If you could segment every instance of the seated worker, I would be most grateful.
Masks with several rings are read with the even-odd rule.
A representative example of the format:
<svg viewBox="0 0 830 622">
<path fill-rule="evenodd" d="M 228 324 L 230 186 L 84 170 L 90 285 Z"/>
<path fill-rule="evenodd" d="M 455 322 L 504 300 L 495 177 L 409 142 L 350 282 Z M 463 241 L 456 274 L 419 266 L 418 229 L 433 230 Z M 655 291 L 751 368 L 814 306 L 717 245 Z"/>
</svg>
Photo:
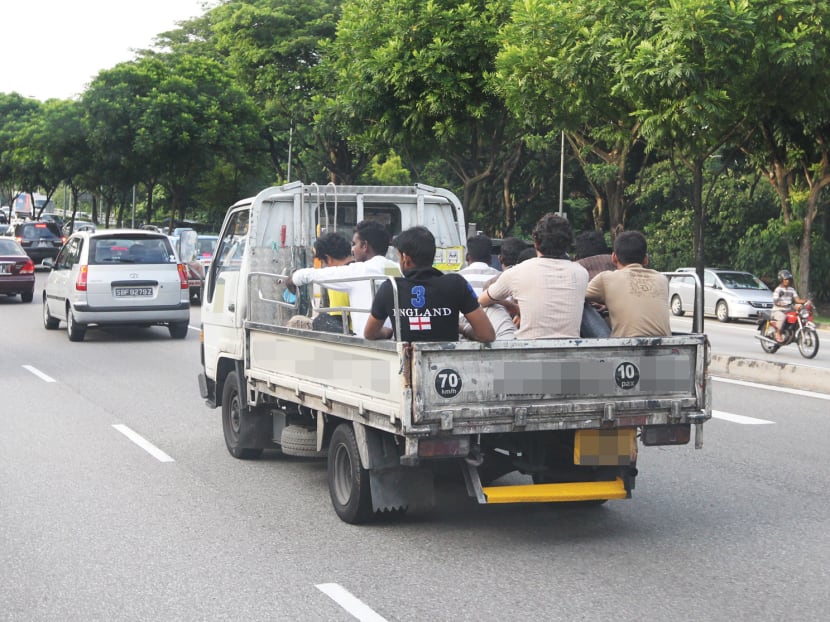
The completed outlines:
<svg viewBox="0 0 830 622">
<path fill-rule="evenodd" d="M 511 296 L 520 309 L 520 327 L 516 334 L 516 339 L 573 338 L 579 337 L 585 293 L 588 281 L 588 274 L 585 268 L 569 259 L 567 252 L 574 239 L 568 219 L 553 213 L 548 213 L 539 220 L 533 230 L 533 238 L 537 256 L 519 263 L 505 272 L 480 295 L 479 302 L 485 307 L 505 301 Z"/>
<path fill-rule="evenodd" d="M 499 272 L 484 284 L 482 291 L 488 287 L 497 280 L 499 275 L 521 261 L 522 254 L 530 251 L 534 257 L 536 256 L 535 249 L 519 238 L 515 237 L 509 237 L 502 240 L 501 251 L 498 257 L 502 272 Z M 518 305 L 511 299 L 500 302 L 501 304 L 509 314 L 514 324 L 514 329 L 518 324 L 519 310 Z M 482 292 L 477 292 L 478 296 Z M 515 338 L 515 332 L 512 337 Z M 485 306 L 485 310 L 489 308 Z"/>
<path fill-rule="evenodd" d="M 488 236 L 480 234 L 467 240 L 467 249 L 466 260 L 468 266 L 457 272 L 468 281 L 477 297 L 481 294 L 486 283 L 502 273 L 489 264 L 492 253 L 492 241 Z M 516 329 L 508 312 L 503 305 L 493 305 L 484 308 L 485 313 L 493 326 L 496 333 L 496 339 L 514 339 Z M 460 333 L 466 337 L 471 328 L 466 320 L 462 319 L 460 326 Z"/>
<path fill-rule="evenodd" d="M 617 268 L 613 271 L 603 271 L 593 278 L 588 285 L 585 298 L 588 302 L 605 304 L 608 310 L 612 337 L 670 336 L 671 332 L 668 299 L 669 295 L 667 278 L 655 270 L 648 269 L 647 244 L 645 236 L 640 231 L 625 231 L 618 234 L 615 240 L 612 258 Z"/>
<path fill-rule="evenodd" d="M 351 244 L 346 236 L 338 232 L 330 232 L 317 239 L 315 246 L 315 258 L 319 259 L 323 267 L 331 267 L 351 264 L 355 261 L 351 253 Z M 350 301 L 348 292 L 325 288 L 324 297 L 328 299 L 320 303 L 322 307 L 350 307 Z M 325 313 L 320 313 L 315 320 L 319 324 L 324 324 L 333 328 L 337 324 L 337 332 L 343 332 L 342 319 L 343 311 L 332 311 Z M 349 318 L 347 326 L 351 330 L 351 322 Z M 321 316 L 328 316 L 328 318 L 321 318 Z"/>
<path fill-rule="evenodd" d="M 598 273 L 608 270 L 614 270 L 616 267 L 613 261 L 611 253 L 601 232 L 594 230 L 585 230 L 575 237 L 574 251 L 575 260 L 587 269 L 589 276 L 589 280 L 594 278 Z"/>
<path fill-rule="evenodd" d="M 783 342 L 783 337 L 781 331 L 786 322 L 786 318 L 787 312 L 792 310 L 797 305 L 804 304 L 807 300 L 799 298 L 796 290 L 792 285 L 793 276 L 789 270 L 783 269 L 778 272 L 779 284 L 773 292 L 773 309 L 771 313 L 771 318 L 775 324 L 776 334 L 775 338 L 779 343 Z"/>
<path fill-rule="evenodd" d="M 436 251 L 434 235 L 423 226 L 416 226 L 401 233 L 396 239 L 403 278 L 397 278 L 398 302 L 400 307 L 401 341 L 458 341 L 460 311 L 470 324 L 469 338 L 484 342 L 492 342 L 495 338 L 495 332 L 487 317 L 477 301 L 470 285 L 459 274 L 444 274 L 432 267 Z M 384 339 L 394 336 L 394 302 L 392 284 L 385 281 L 378 289 L 364 333 L 365 339 Z M 387 319 L 393 320 L 391 328 L 383 325 Z"/>
<path fill-rule="evenodd" d="M 364 220 L 357 224 L 352 241 L 352 251 L 355 261 L 351 264 L 319 268 L 304 268 L 295 271 L 288 280 L 286 284 L 290 291 L 296 292 L 296 286 L 312 283 L 320 283 L 329 279 L 339 279 L 400 274 L 399 266 L 385 257 L 390 241 L 390 235 L 383 225 L 375 221 Z M 373 286 L 370 278 L 361 280 L 322 284 L 328 289 L 347 293 L 352 307 L 370 310 L 373 298 Z M 356 335 L 362 336 L 370 313 L 354 311 L 351 315 L 352 328 Z"/>
</svg>

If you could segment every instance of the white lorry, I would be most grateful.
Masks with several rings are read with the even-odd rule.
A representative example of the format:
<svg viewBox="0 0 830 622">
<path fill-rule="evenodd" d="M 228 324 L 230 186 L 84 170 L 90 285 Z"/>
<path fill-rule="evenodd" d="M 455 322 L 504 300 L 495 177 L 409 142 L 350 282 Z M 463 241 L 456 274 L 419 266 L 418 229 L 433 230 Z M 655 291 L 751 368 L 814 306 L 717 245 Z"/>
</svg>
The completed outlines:
<svg viewBox="0 0 830 622">
<path fill-rule="evenodd" d="M 460 201 L 449 191 L 420 185 L 400 187 L 319 186 L 294 183 L 268 189 L 229 208 L 206 281 L 202 311 L 202 372 L 199 376 L 200 393 L 210 407 L 221 407 L 226 447 L 235 458 L 253 459 L 269 448 L 300 456 L 328 456 L 328 487 L 336 514 L 347 523 L 363 522 L 377 512 L 398 512 L 432 506 L 436 478 L 461 471 L 469 494 L 482 504 L 563 501 L 593 503 L 630 497 L 635 484 L 638 446 L 688 444 L 694 425 L 696 448 L 702 445 L 702 424 L 711 417 L 707 338 L 699 332 L 662 338 L 598 338 L 497 341 L 493 343 L 368 341 L 358 336 L 287 327 L 292 316 L 317 314 L 312 286 L 301 287 L 296 298 L 285 294 L 287 276 L 295 269 L 311 265 L 313 242 L 322 232 L 340 230 L 350 237 L 357 222 L 367 218 L 381 221 L 395 234 L 415 224 L 427 226 L 436 236 L 436 266 L 443 270 L 459 270 L 464 259 L 465 225 Z"/>
</svg>

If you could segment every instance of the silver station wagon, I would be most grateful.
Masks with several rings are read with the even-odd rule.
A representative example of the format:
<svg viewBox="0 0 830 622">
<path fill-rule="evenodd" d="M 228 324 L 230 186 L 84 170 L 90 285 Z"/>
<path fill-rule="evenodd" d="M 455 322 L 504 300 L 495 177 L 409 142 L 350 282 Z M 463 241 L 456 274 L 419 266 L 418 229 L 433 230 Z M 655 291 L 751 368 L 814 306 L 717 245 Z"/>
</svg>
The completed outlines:
<svg viewBox="0 0 830 622">
<path fill-rule="evenodd" d="M 43 322 L 46 329 L 56 329 L 64 320 L 70 341 L 82 341 L 88 327 L 110 325 L 167 325 L 171 338 L 180 339 L 186 338 L 190 314 L 189 287 L 185 266 L 179 262 L 166 235 L 145 230 L 126 229 L 77 232 L 69 238 L 54 261 L 44 262 L 52 268 L 43 295 Z"/>
</svg>

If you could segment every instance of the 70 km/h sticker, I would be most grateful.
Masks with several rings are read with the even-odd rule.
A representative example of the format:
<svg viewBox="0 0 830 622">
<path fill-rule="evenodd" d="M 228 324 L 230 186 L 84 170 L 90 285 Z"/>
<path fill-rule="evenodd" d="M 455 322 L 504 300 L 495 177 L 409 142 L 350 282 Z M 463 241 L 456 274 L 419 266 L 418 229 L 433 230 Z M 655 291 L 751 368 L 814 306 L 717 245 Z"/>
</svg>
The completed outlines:
<svg viewBox="0 0 830 622">
<path fill-rule="evenodd" d="M 460 375 L 456 370 L 450 369 L 443 369 L 436 374 L 435 381 L 436 392 L 442 397 L 447 398 L 455 397 L 460 392 L 462 385 L 462 380 Z"/>
</svg>

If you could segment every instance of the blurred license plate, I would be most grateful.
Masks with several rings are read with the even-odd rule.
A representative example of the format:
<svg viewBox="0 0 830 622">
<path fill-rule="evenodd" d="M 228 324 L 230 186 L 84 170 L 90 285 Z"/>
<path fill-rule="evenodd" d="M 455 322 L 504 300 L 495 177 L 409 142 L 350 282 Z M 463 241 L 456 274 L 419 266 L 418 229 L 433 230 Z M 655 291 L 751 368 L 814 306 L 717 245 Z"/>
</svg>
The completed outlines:
<svg viewBox="0 0 830 622">
<path fill-rule="evenodd" d="M 44 241 L 42 240 L 38 242 L 37 246 L 40 247 L 47 247 L 51 246 L 51 243 L 48 241 Z"/>
<path fill-rule="evenodd" d="M 113 291 L 115 297 L 149 297 L 153 295 L 153 287 L 116 287 Z"/>
<path fill-rule="evenodd" d="M 6 263 L 4 264 L 0 264 L 0 274 L 9 274 L 11 271 L 11 264 Z"/>
</svg>

